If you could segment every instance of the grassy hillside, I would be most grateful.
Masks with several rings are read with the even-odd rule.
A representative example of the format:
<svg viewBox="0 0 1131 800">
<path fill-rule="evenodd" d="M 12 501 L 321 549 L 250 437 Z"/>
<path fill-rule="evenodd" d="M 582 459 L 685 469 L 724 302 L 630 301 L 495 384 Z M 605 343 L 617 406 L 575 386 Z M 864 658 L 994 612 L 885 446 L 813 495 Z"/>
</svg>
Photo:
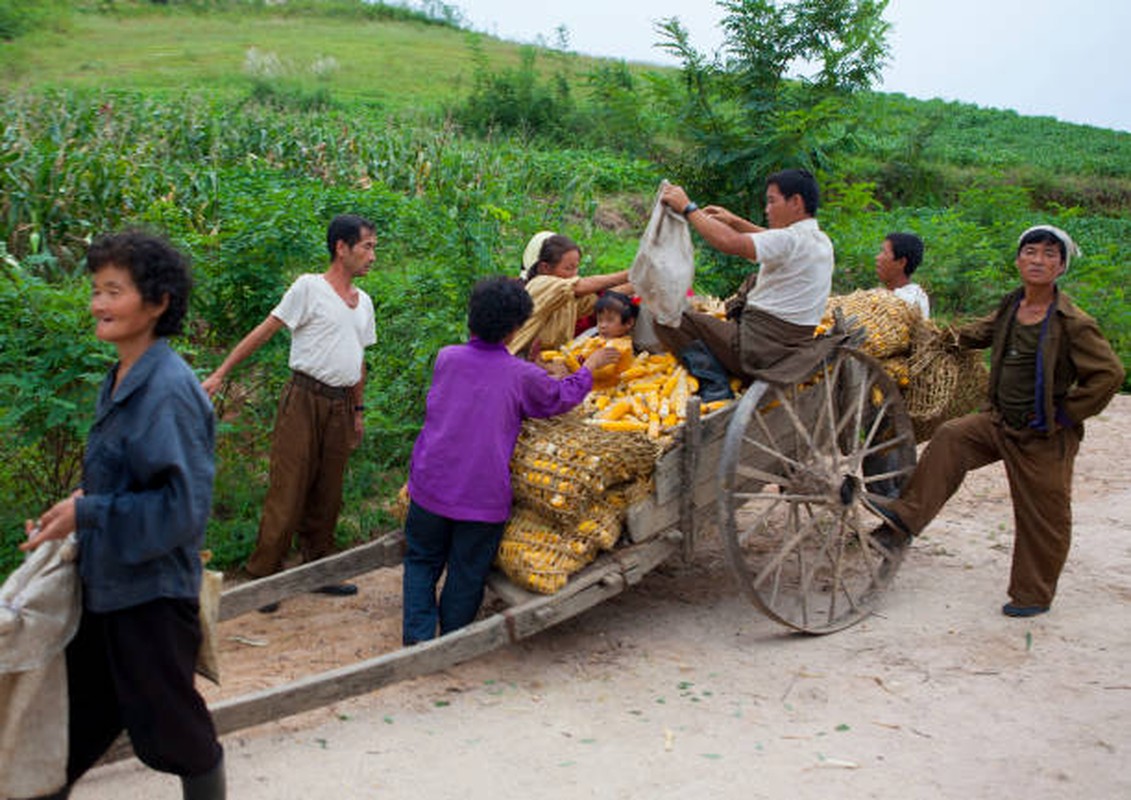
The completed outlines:
<svg viewBox="0 0 1131 800">
<path fill-rule="evenodd" d="M 269 7 L 257 2 L 53 2 L 16 37 L 0 44 L 0 491 L 10 500 L 0 515 L 0 574 L 10 562 L 20 520 L 73 485 L 93 397 L 108 352 L 89 336 L 82 254 L 91 235 L 137 223 L 159 228 L 193 256 L 196 277 L 191 334 L 177 344 L 197 370 L 208 373 L 241 335 L 264 317 L 293 276 L 324 264 L 323 227 L 334 212 L 355 211 L 376 220 L 380 241 L 377 268 L 364 280 L 381 320 L 379 344 L 370 351 L 366 442 L 351 462 L 340 537 L 353 542 L 390 523 L 384 504 L 400 485 L 438 347 L 463 337 L 467 289 L 482 275 L 516 271 L 526 237 L 544 227 L 569 233 L 584 245 L 583 271 L 607 271 L 629 266 L 661 176 L 693 185 L 697 178 L 669 108 L 682 89 L 677 70 L 648 69 L 521 47 L 469 34 L 446 19 L 358 5 L 354 0 L 307 0 Z M 938 101 L 924 103 L 896 95 L 863 94 L 844 118 L 842 142 L 824 163 L 821 219 L 838 249 L 837 292 L 874 284 L 873 255 L 887 231 L 910 228 L 927 240 L 927 261 L 917 275 L 942 318 L 981 312 L 1015 280 L 1011 253 L 1018 231 L 1040 220 L 1070 228 L 1086 251 L 1063 284 L 1101 323 L 1126 362 L 1131 365 L 1131 317 L 1126 266 L 1131 255 L 1131 135 Z M 265 479 L 267 441 L 276 392 L 285 372 L 287 341 L 278 337 L 237 373 L 237 382 L 221 403 L 220 469 L 209 539 L 221 565 L 238 563 L 253 542 Z M 696 281 L 702 291 L 724 294 L 749 267 L 700 251 Z M 5 29 L 12 0 L 0 0 L 0 37 Z"/>
</svg>

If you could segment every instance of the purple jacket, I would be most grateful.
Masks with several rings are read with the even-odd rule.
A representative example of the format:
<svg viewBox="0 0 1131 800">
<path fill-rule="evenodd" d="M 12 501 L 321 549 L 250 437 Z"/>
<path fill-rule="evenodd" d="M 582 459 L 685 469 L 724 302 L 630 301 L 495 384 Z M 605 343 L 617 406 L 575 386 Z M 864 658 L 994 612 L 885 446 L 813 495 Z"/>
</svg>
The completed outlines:
<svg viewBox="0 0 1131 800">
<path fill-rule="evenodd" d="M 509 518 L 511 504 L 510 461 L 523 419 L 530 417 L 547 417 L 560 414 L 579 404 L 592 387 L 592 374 L 585 368 L 564 379 L 553 378 L 536 365 L 512 355 L 503 344 L 489 344 L 473 337 L 468 343 L 441 348 L 435 363 L 432 385 L 427 397 L 425 422 L 413 448 L 408 487 L 411 500 L 434 514 L 463 521 L 502 522 Z"/>
</svg>

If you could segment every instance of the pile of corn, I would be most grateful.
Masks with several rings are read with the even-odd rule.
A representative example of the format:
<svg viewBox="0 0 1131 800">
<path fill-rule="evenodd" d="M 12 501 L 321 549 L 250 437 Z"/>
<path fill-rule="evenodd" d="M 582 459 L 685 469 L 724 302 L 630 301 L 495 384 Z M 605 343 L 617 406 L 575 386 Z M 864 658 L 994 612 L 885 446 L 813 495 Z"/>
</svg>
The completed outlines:
<svg viewBox="0 0 1131 800">
<path fill-rule="evenodd" d="M 698 390 L 698 381 L 669 353 L 656 354 L 644 352 L 633 356 L 627 339 L 614 339 L 607 342 L 599 337 L 582 337 L 559 350 L 542 352 L 543 359 L 551 363 L 561 363 L 572 372 L 577 370 L 591 352 L 607 344 L 621 350 L 622 356 L 618 363 L 601 369 L 595 374 L 593 391 L 587 396 L 582 408 L 590 423 L 608 431 L 639 432 L 666 445 L 670 443 L 672 435 L 685 420 L 687 402 Z M 706 415 L 734 401 L 721 400 L 700 405 L 700 413 Z M 740 382 L 736 378 L 731 384 L 737 395 Z"/>
<path fill-rule="evenodd" d="M 594 350 L 607 345 L 620 350 L 620 360 L 594 373 L 594 389 L 575 412 L 549 420 L 526 420 L 510 465 L 516 506 L 505 529 L 495 563 L 517 586 L 540 593 L 553 593 L 565 586 L 569 576 L 591 562 L 601 550 L 611 550 L 621 535 L 626 507 L 651 491 L 650 477 L 657 455 L 673 442 L 674 434 L 685 419 L 687 403 L 698 390 L 698 381 L 670 354 L 633 353 L 631 340 L 581 337 L 560 349 L 540 353 L 543 361 L 575 372 Z M 701 405 L 701 414 L 708 414 L 733 401 L 720 401 Z"/>
</svg>

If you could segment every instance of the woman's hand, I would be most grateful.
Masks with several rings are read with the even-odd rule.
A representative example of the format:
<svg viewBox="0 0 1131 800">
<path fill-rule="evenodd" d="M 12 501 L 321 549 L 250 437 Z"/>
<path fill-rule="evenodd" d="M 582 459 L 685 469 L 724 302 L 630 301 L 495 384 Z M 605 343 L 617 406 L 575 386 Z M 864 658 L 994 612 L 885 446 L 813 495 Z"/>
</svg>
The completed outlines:
<svg viewBox="0 0 1131 800">
<path fill-rule="evenodd" d="M 57 503 L 36 520 L 25 520 L 25 531 L 29 539 L 18 547 L 23 552 L 32 551 L 45 541 L 63 539 L 76 529 L 76 523 L 75 500 L 82 496 L 82 489 L 76 491 L 67 498 Z"/>
</svg>

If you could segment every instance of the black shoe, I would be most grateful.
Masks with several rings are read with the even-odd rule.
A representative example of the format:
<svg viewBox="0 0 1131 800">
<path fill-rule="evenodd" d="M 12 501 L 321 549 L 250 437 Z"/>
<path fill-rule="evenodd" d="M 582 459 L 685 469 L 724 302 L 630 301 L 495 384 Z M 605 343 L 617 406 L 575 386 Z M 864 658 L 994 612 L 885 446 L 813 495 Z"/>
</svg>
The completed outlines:
<svg viewBox="0 0 1131 800">
<path fill-rule="evenodd" d="M 358 594 L 358 587 L 351 583 L 343 583 L 325 585 L 312 590 L 316 593 L 324 594 L 334 596 L 352 596 Z"/>
<path fill-rule="evenodd" d="M 1039 615 L 1048 612 L 1050 607 L 1046 605 L 1021 605 L 1010 602 L 1002 606 L 1002 613 L 1007 616 L 1012 617 L 1030 617 Z"/>
<path fill-rule="evenodd" d="M 257 609 L 259 613 L 266 614 L 272 614 L 278 611 L 280 607 L 280 602 L 272 602 L 262 606 Z"/>
<path fill-rule="evenodd" d="M 894 552 L 901 550 L 907 543 L 910 537 L 904 532 L 886 523 L 884 523 L 871 531 L 869 535 L 874 541 L 887 551 Z"/>
</svg>

